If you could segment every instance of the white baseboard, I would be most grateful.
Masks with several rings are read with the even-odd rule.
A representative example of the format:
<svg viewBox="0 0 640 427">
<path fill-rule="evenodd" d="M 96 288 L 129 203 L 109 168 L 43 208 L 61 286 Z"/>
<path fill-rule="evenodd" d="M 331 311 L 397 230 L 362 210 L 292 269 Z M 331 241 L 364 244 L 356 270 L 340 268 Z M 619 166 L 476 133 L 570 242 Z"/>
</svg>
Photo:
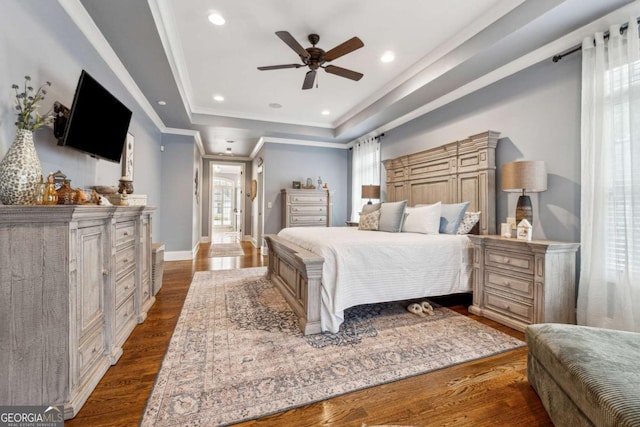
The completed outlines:
<svg viewBox="0 0 640 427">
<path fill-rule="evenodd" d="M 165 251 L 164 257 L 165 261 L 171 261 L 192 260 L 193 258 L 193 252 L 191 251 Z"/>
</svg>

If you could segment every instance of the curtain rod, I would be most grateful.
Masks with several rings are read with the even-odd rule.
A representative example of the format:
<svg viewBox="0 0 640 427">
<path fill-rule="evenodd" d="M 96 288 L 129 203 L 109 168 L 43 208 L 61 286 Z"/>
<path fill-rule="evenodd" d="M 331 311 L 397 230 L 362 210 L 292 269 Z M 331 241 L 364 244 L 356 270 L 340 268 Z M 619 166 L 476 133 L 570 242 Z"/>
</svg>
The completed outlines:
<svg viewBox="0 0 640 427">
<path fill-rule="evenodd" d="M 555 55 L 551 58 L 553 62 L 557 62 L 564 57 L 574 53 L 581 50 L 583 44 L 580 44 L 571 49 L 560 54 Z M 628 27 L 628 22 L 621 25 L 620 30 L 621 35 Z M 609 39 L 609 31 L 604 32 L 604 39 Z M 636 23 L 640 25 L 640 17 L 636 18 Z"/>
<path fill-rule="evenodd" d="M 379 140 L 386 135 L 383 133 L 382 133 L 379 135 L 372 138 L 378 140 Z M 353 148 L 354 147 L 350 147 L 349 150 L 351 151 Z M 357 143 L 360 144 L 360 142 Z"/>
</svg>

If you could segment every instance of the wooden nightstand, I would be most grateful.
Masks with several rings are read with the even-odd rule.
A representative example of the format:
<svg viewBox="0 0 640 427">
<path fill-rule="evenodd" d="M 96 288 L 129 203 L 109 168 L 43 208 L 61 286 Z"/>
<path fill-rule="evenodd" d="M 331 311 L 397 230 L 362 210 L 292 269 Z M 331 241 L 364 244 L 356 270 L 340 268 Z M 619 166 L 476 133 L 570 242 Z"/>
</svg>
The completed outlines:
<svg viewBox="0 0 640 427">
<path fill-rule="evenodd" d="M 526 241 L 496 236 L 469 236 L 473 244 L 473 305 L 468 308 L 471 313 L 489 318 L 512 328 L 523 331 L 528 324 L 549 322 L 575 324 L 575 283 L 576 253 L 580 244 L 538 240 Z"/>
</svg>

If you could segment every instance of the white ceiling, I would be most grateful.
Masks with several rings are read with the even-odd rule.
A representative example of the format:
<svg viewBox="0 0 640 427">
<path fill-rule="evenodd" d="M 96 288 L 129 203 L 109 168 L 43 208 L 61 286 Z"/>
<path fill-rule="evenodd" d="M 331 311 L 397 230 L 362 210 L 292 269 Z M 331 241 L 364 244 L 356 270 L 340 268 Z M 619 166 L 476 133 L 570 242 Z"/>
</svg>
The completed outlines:
<svg viewBox="0 0 640 427">
<path fill-rule="evenodd" d="M 407 120 L 432 103 L 442 102 L 450 94 L 607 13 L 632 1 L 625 0 L 314 0 L 79 0 L 123 64 L 164 126 L 170 129 L 198 130 L 205 154 L 214 156 L 230 147 L 236 157 L 248 157 L 262 140 L 312 141 L 316 143 L 344 144 L 367 133 L 375 133 Z M 307 68 L 258 71 L 258 66 L 300 63 L 298 55 L 274 34 L 280 30 L 288 31 L 304 47 L 311 46 L 306 37 L 313 32 L 320 35 L 318 46 L 326 51 L 356 35 L 364 42 L 364 47 L 335 60 L 331 64 L 363 73 L 364 77 L 358 82 L 318 71 L 317 87 L 303 91 L 301 87 Z M 214 26 L 206 17 L 214 9 L 225 17 L 226 25 Z M 382 63 L 379 57 L 388 50 L 395 52 L 395 62 Z M 225 102 L 213 101 L 215 94 L 224 95 Z M 281 104 L 283 108 L 270 108 L 271 103 Z M 332 113 L 325 116 L 320 113 L 326 109 Z M 168 104 L 162 107 L 156 103 L 161 100 Z"/>
</svg>

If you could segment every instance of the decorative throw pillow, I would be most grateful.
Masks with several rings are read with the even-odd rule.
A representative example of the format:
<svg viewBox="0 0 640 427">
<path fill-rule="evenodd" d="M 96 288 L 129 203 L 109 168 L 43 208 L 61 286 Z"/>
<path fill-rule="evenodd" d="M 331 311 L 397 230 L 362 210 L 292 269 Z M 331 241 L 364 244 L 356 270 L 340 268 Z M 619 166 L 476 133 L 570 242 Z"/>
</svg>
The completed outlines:
<svg viewBox="0 0 640 427">
<path fill-rule="evenodd" d="M 464 203 L 452 204 L 442 204 L 441 211 L 440 225 L 439 232 L 445 234 L 456 234 L 459 226 L 469 205 L 469 202 L 462 202 Z"/>
<path fill-rule="evenodd" d="M 479 221 L 481 212 L 480 211 L 476 212 L 465 212 L 464 217 L 458 228 L 457 234 L 468 234 Z"/>
<path fill-rule="evenodd" d="M 400 232 L 402 228 L 407 201 L 405 200 L 398 202 L 386 202 L 381 204 L 380 211 L 379 231 L 396 232 Z"/>
<path fill-rule="evenodd" d="M 402 227 L 402 232 L 410 232 L 426 234 L 439 234 L 439 230 L 441 211 L 441 202 L 431 205 L 427 205 L 419 207 L 406 207 L 406 214 L 407 214 Z"/>
<path fill-rule="evenodd" d="M 365 214 L 361 214 L 358 228 L 361 230 L 372 230 L 377 231 L 379 226 L 380 211 L 379 209 Z"/>
<path fill-rule="evenodd" d="M 381 205 L 381 203 L 377 203 L 373 204 L 366 204 L 362 207 L 361 214 L 367 214 L 380 209 Z"/>
</svg>

